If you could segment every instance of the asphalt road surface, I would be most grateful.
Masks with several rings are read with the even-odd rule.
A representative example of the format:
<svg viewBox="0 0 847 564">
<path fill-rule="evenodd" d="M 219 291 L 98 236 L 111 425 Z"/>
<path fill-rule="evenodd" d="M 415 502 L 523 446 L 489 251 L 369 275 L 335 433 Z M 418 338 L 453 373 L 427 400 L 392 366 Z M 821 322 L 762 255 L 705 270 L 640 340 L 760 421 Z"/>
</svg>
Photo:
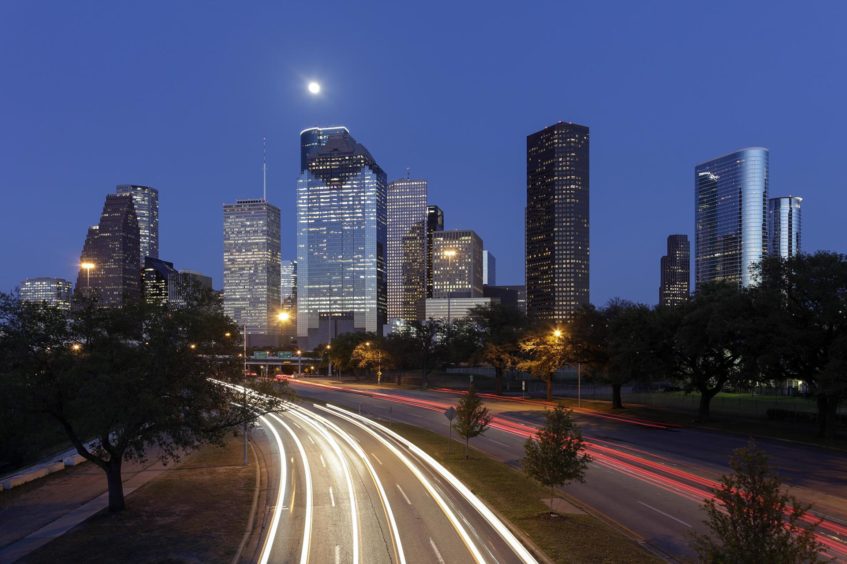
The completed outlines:
<svg viewBox="0 0 847 564">
<path fill-rule="evenodd" d="M 292 407 L 282 413 L 263 416 L 253 436 L 263 444 L 271 475 L 269 497 L 272 509 L 266 522 L 266 532 L 259 563 L 274 562 L 368 563 L 535 562 L 533 556 L 498 519 L 453 477 L 414 446 L 355 413 L 309 406 Z"/>
<path fill-rule="evenodd" d="M 571 484 L 564 489 L 576 499 L 627 529 L 652 550 L 671 559 L 687 559 L 693 555 L 689 545 L 689 532 L 704 531 L 702 503 L 711 494 L 721 474 L 728 472 L 727 461 L 732 450 L 745 445 L 748 440 L 741 436 L 658 425 L 647 421 L 585 410 L 575 412 L 593 458 L 585 484 Z M 818 539 L 826 548 L 829 555 L 841 561 L 847 561 L 847 456 L 842 452 L 778 441 L 758 440 L 758 445 L 767 451 L 774 466 L 790 487 L 791 493 L 803 501 L 814 503 L 815 518 L 822 518 Z M 353 408 L 373 417 L 401 421 L 448 435 L 448 423 L 442 412 L 457 401 L 458 393 L 446 390 L 416 391 L 347 385 L 311 380 L 291 381 L 292 388 L 302 397 Z M 524 443 L 541 423 L 546 406 L 543 402 L 488 397 L 484 400 L 494 416 L 491 428 L 482 437 L 472 440 L 473 446 L 501 461 L 517 466 L 523 454 Z"/>
</svg>

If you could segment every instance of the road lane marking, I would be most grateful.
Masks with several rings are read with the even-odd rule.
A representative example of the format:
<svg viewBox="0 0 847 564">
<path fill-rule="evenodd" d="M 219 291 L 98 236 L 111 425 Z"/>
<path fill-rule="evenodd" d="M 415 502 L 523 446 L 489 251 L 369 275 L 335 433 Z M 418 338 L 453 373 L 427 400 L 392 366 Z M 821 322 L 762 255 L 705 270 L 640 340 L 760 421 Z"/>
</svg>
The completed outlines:
<svg viewBox="0 0 847 564">
<path fill-rule="evenodd" d="M 431 537 L 429 537 L 429 542 L 439 564 L 445 564 L 445 562 L 442 556 L 435 543 Z"/>
<path fill-rule="evenodd" d="M 329 493 L 332 507 L 335 507 L 336 505 L 333 490 L 333 489 L 330 485 L 329 489 Z"/>
<path fill-rule="evenodd" d="M 303 541 L 300 560 L 300 564 L 308 564 L 311 539 L 313 504 L 312 480 L 310 467 L 306 453 L 302 443 L 292 428 L 276 415 L 272 413 L 269 415 L 283 426 L 293 439 L 301 457 L 304 470 L 306 493 L 306 513 L 304 525 Z"/>
<path fill-rule="evenodd" d="M 377 429 L 383 434 L 392 438 L 404 446 L 417 457 L 423 461 L 465 498 L 499 535 L 519 558 L 525 563 L 536 563 L 537 561 L 527 549 L 492 511 L 463 483 L 433 458 L 413 443 L 393 431 L 378 423 L 349 411 L 331 404 L 324 406 L 314 405 L 318 409 L 333 413 L 352 422 L 361 421 L 360 427 Z M 375 436 L 385 444 L 392 444 L 372 430 L 371 434 Z M 400 452 L 393 448 L 392 452 Z"/>
<path fill-rule="evenodd" d="M 307 439 L 311 442 L 311 444 L 315 445 L 316 444 L 314 440 L 313 440 L 311 436 L 307 435 Z"/>
<path fill-rule="evenodd" d="M 320 460 L 323 467 L 326 468 L 326 464 L 323 455 L 321 455 L 323 454 L 319 455 Z"/>
<path fill-rule="evenodd" d="M 285 453 L 281 437 L 272 424 L 263 416 L 259 418 L 261 419 L 271 431 L 277 444 L 280 458 L 280 480 L 276 504 L 274 508 L 270 526 L 262 550 L 259 561 L 260 564 L 267 564 L 279 524 L 283 507 L 284 495 L 287 485 L 287 470 L 285 460 Z"/>
<path fill-rule="evenodd" d="M 382 461 L 379 458 L 376 454 L 372 452 L 371 454 L 376 461 L 381 465 L 383 465 Z"/>
<path fill-rule="evenodd" d="M 334 555 L 335 557 L 335 564 L 340 564 L 341 559 L 340 550 L 340 545 L 335 545 Z"/>
<path fill-rule="evenodd" d="M 692 528 L 692 525 L 667 513 L 652 506 L 644 502 L 639 500 L 638 503 L 660 514 L 681 524 L 689 528 Z"/>
<path fill-rule="evenodd" d="M 484 437 L 490 442 L 492 442 L 499 445 L 504 447 L 509 448 L 509 445 L 497 440 L 490 437 Z"/>
<path fill-rule="evenodd" d="M 407 504 L 411 506 L 412 504 L 410 500 L 404 491 L 399 484 L 397 484 L 397 488 L 406 502 Z"/>
</svg>

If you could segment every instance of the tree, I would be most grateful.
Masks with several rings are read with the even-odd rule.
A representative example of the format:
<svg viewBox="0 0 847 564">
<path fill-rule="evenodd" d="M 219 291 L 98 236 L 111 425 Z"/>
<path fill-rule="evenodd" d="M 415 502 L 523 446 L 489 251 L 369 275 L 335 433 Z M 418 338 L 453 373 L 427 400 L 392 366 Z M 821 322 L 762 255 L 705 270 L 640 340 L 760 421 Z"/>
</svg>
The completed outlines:
<svg viewBox="0 0 847 564">
<path fill-rule="evenodd" d="M 700 420 L 709 420 L 711 399 L 720 392 L 728 382 L 740 381 L 754 370 L 748 337 L 757 330 L 753 315 L 749 293 L 730 284 L 712 283 L 700 287 L 695 297 L 686 304 L 666 310 L 662 316 L 663 322 L 671 325 L 673 334 L 671 346 L 665 351 L 668 356 L 664 359 L 669 372 L 681 380 L 686 391 L 696 391 L 700 393 L 698 416 Z"/>
<path fill-rule="evenodd" d="M 121 470 L 123 461 L 145 459 L 152 447 L 163 462 L 179 459 L 181 454 L 204 443 L 222 444 L 227 431 L 254 420 L 259 414 L 282 408 L 281 401 L 263 394 L 244 394 L 239 390 L 216 382 L 242 383 L 239 334 L 235 325 L 223 315 L 220 300 L 209 293 L 191 300 L 185 307 L 150 306 L 142 303 L 128 304 L 121 308 L 100 308 L 89 300 L 68 313 L 46 305 L 23 303 L 9 295 L 0 295 L 0 395 L 14 399 L 14 409 L 24 413 L 46 416 L 57 422 L 78 452 L 106 473 L 110 511 L 120 511 L 125 507 Z"/>
<path fill-rule="evenodd" d="M 377 339 L 377 335 L 373 333 L 363 332 L 350 332 L 339 335 L 332 340 L 329 356 L 333 366 L 337 367 L 340 372 L 346 372 L 357 368 L 358 361 L 353 358 L 353 351 L 362 343 Z"/>
<path fill-rule="evenodd" d="M 405 333 L 409 340 L 414 365 L 420 368 L 422 375 L 422 382 L 424 387 L 429 387 L 429 375 L 445 355 L 445 324 L 438 320 L 431 319 L 424 321 L 412 321 Z"/>
<path fill-rule="evenodd" d="M 522 462 L 524 471 L 533 479 L 550 488 L 551 496 L 551 510 L 555 487 L 564 485 L 575 480 L 584 482 L 584 475 L 591 458 L 585 451 L 585 446 L 580 430 L 572 419 L 570 411 L 565 409 L 561 404 L 554 409 L 546 412 L 544 426 L 538 430 L 536 436 L 527 440 L 525 444 L 525 455 Z"/>
<path fill-rule="evenodd" d="M 392 358 L 383 348 L 380 340 L 360 342 L 352 352 L 351 359 L 358 367 L 368 370 L 373 370 L 376 372 L 378 381 L 381 382 L 382 370 L 391 366 L 392 362 Z"/>
<path fill-rule="evenodd" d="M 469 439 L 484 433 L 489 426 L 491 420 L 491 416 L 488 409 L 485 407 L 477 394 L 473 385 L 471 385 L 467 393 L 460 398 L 456 407 L 456 418 L 453 426 L 459 435 L 465 438 L 466 445 L 465 452 L 465 458 L 468 458 Z"/>
<path fill-rule="evenodd" d="M 758 332 L 751 336 L 759 335 L 758 363 L 766 374 L 776 380 L 794 378 L 808 382 L 817 402 L 818 414 L 818 435 L 832 438 L 836 433 L 838 405 L 847 397 L 847 256 L 835 253 L 819 252 L 812 255 L 797 255 L 788 259 L 770 258 L 763 261 L 760 270 L 761 285 L 753 291 L 753 299 L 760 323 Z"/>
<path fill-rule="evenodd" d="M 536 378 L 545 382 L 546 386 L 546 395 L 547 401 L 552 401 L 552 394 L 553 378 L 555 374 L 563 365 L 574 357 L 570 336 L 562 329 L 555 329 L 527 336 L 519 343 L 519 347 L 522 352 L 528 355 L 528 358 L 518 362 L 518 369 L 528 372 Z"/>
<path fill-rule="evenodd" d="M 517 365 L 519 348 L 518 343 L 520 336 L 527 324 L 526 316 L 518 308 L 495 303 L 484 306 L 479 306 L 471 310 L 470 318 L 478 328 L 482 344 L 475 356 L 478 360 L 492 366 L 495 372 L 495 394 L 502 394 L 503 388 L 504 372 Z"/>
<path fill-rule="evenodd" d="M 709 535 L 694 534 L 693 545 L 703 562 L 732 562 L 741 564 L 765 562 L 774 563 L 819 562 L 822 547 L 815 539 L 816 524 L 804 527 L 801 522 L 810 508 L 783 492 L 780 479 L 769 467 L 767 455 L 751 441 L 747 447 L 735 450 L 730 460 L 731 474 L 722 476 L 714 498 L 706 500 L 704 506 L 707 516 L 705 523 L 710 531 Z"/>
</svg>

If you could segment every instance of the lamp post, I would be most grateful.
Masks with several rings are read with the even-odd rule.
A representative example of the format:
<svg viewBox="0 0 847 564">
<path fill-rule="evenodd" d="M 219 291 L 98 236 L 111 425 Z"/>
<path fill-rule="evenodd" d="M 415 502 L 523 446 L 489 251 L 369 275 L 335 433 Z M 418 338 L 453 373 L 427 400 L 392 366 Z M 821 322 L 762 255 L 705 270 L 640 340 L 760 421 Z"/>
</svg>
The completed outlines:
<svg viewBox="0 0 847 564">
<path fill-rule="evenodd" d="M 301 366 L 302 356 L 302 351 L 298 349 L 296 352 L 298 359 L 298 377 L 302 376 Z"/>
<path fill-rule="evenodd" d="M 248 466 L 248 436 L 247 413 L 247 342 L 248 336 L 246 323 L 243 328 L 243 372 L 244 376 L 243 389 L 243 406 L 244 412 L 243 435 L 243 465 Z"/>
<path fill-rule="evenodd" d="M 86 290 L 90 290 L 90 271 L 95 268 L 95 263 L 88 261 L 82 261 L 80 264 L 80 268 L 86 271 Z"/>
<path fill-rule="evenodd" d="M 327 357 L 328 366 L 327 368 L 328 372 L 327 373 L 327 377 L 330 378 L 332 377 L 332 363 L 330 353 L 331 347 L 330 343 L 326 345 Z"/>
</svg>

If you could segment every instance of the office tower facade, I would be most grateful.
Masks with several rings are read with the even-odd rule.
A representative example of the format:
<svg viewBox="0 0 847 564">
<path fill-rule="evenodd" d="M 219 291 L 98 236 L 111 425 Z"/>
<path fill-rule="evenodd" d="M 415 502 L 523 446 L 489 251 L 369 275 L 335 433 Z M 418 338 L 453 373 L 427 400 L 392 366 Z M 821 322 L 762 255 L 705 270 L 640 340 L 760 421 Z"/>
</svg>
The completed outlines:
<svg viewBox="0 0 847 564">
<path fill-rule="evenodd" d="M 484 296 L 496 301 L 503 305 L 517 309 L 525 314 L 526 312 L 526 297 L 525 286 L 521 285 L 503 285 L 499 286 L 493 285 L 486 285 L 484 288 Z"/>
<path fill-rule="evenodd" d="M 98 305 L 102 307 L 118 307 L 141 299 L 140 255 L 139 230 L 132 197 L 126 195 L 108 194 L 106 198 L 98 225 L 89 228 L 80 259 L 80 269 L 75 290 L 82 295 L 89 295 L 96 298 Z"/>
<path fill-rule="evenodd" d="M 659 304 L 668 307 L 680 305 L 688 301 L 690 293 L 690 243 L 687 235 L 683 234 L 668 235 L 667 242 L 667 254 L 660 259 L 660 279 Z"/>
<path fill-rule="evenodd" d="M 187 270 L 181 270 L 176 272 L 176 294 L 172 301 L 173 305 L 184 306 L 192 295 L 209 291 L 213 291 L 213 284 L 210 276 L 198 272 Z"/>
<path fill-rule="evenodd" d="M 389 183 L 387 193 L 387 277 L 388 320 L 399 319 L 410 321 L 417 319 L 420 301 L 426 298 L 427 286 L 427 194 L 428 188 L 426 180 L 405 178 Z"/>
<path fill-rule="evenodd" d="M 297 265 L 296 261 L 288 260 L 281 260 L 281 302 L 283 306 L 294 307 L 296 304 L 296 289 Z"/>
<path fill-rule="evenodd" d="M 695 273 L 696 289 L 707 282 L 722 281 L 744 287 L 754 284 L 755 273 L 751 271 L 752 266 L 760 262 L 767 251 L 767 236 L 768 150 L 760 147 L 750 147 L 696 165 L 695 170 Z"/>
<path fill-rule="evenodd" d="M 126 184 L 128 185 L 117 185 L 116 194 L 128 195 L 132 197 L 139 229 L 140 251 L 140 266 L 143 267 L 145 257 L 159 258 L 159 203 L 158 190 L 148 186 Z"/>
<path fill-rule="evenodd" d="M 797 196 L 772 197 L 768 201 L 767 223 L 768 227 L 768 255 L 786 259 L 801 253 L 801 206 L 803 199 Z"/>
<path fill-rule="evenodd" d="M 165 305 L 175 301 L 178 293 L 178 273 L 172 263 L 148 256 L 144 260 L 144 267 L 141 271 L 143 297 L 146 303 L 152 305 Z"/>
<path fill-rule="evenodd" d="M 589 127 L 570 123 L 560 122 L 527 136 L 527 199 L 525 225 L 527 315 L 534 321 L 571 321 L 579 306 L 589 303 Z"/>
<path fill-rule="evenodd" d="M 366 331 L 381 334 L 387 313 L 386 254 L 387 233 L 386 202 L 387 176 L 366 148 L 355 140 L 345 128 L 334 128 L 325 136 L 311 129 L 301 134 L 301 143 L 313 143 L 317 138 L 319 145 L 300 150 L 307 158 L 297 183 L 297 334 L 301 348 L 311 349 L 345 332 Z"/>
<path fill-rule="evenodd" d="M 487 250 L 483 250 L 482 261 L 483 259 L 483 285 L 487 285 L 496 286 L 496 259 L 494 255 Z"/>
<path fill-rule="evenodd" d="M 349 130 L 346 127 L 340 126 L 322 128 L 316 127 L 303 130 L 300 134 L 301 157 L 300 168 L 301 173 L 308 168 L 308 163 L 311 157 L 315 154 L 325 145 L 331 136 L 349 134 Z"/>
<path fill-rule="evenodd" d="M 433 298 L 472 298 L 483 297 L 482 252 L 482 239 L 472 230 L 447 230 L 433 233 Z"/>
<path fill-rule="evenodd" d="M 35 303 L 43 303 L 64 310 L 69 310 L 71 306 L 72 283 L 61 278 L 43 277 L 29 278 L 21 282 L 19 289 L 19 294 L 21 301 Z"/>
<path fill-rule="evenodd" d="M 429 319 L 445 321 L 449 323 L 467 318 L 469 317 L 472 310 L 478 307 L 485 307 L 498 302 L 498 298 L 482 297 L 459 297 L 457 298 L 429 298 L 425 300 L 424 314 L 423 319 L 429 320 Z"/>
<path fill-rule="evenodd" d="M 257 344 L 273 341 L 262 336 L 276 336 L 279 332 L 278 314 L 280 307 L 280 209 L 263 199 L 247 199 L 224 205 L 224 312 L 240 326 L 245 326 L 250 340 Z"/>
<path fill-rule="evenodd" d="M 433 234 L 444 230 L 444 219 L 443 210 L 439 207 L 435 205 L 429 205 L 427 208 L 427 261 L 426 265 L 427 289 L 427 298 L 433 297 L 433 265 L 432 244 Z"/>
</svg>

